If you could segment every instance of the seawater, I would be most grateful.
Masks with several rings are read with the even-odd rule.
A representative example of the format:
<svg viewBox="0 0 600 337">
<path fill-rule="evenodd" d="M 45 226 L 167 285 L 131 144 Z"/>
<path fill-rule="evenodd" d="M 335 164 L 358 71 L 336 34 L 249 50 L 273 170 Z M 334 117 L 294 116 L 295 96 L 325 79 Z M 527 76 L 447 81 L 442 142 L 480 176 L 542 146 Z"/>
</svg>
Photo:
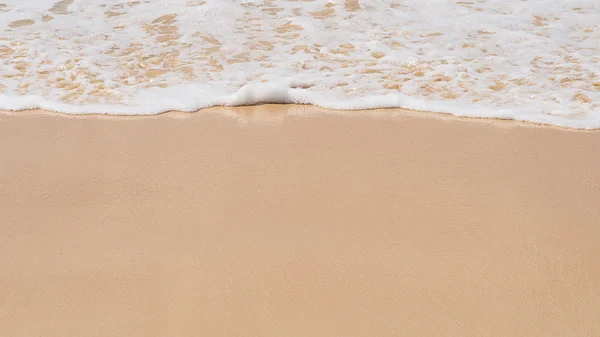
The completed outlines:
<svg viewBox="0 0 600 337">
<path fill-rule="evenodd" d="M 600 129 L 600 0 L 549 1 L 545 0 L 412 0 L 154 0 L 148 1 L 0 0 L 0 109 L 13 110 L 40 108 L 68 113 L 154 114 L 170 110 L 194 111 L 201 108 L 218 105 L 233 106 L 268 102 L 310 104 L 334 109 L 349 110 L 398 107 L 475 117 L 512 119 L 586 129 Z"/>
</svg>

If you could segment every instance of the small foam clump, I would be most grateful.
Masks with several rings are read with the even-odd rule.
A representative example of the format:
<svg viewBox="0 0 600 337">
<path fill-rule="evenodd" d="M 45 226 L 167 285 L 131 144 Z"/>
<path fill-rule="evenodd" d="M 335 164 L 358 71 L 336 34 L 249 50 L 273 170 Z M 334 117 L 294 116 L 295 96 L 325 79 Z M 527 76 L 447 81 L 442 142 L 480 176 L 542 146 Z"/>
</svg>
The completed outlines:
<svg viewBox="0 0 600 337">
<path fill-rule="evenodd" d="M 200 0 L 138 1 L 134 0 L 85 2 L 68 0 L 0 0 L 0 108 L 13 110 L 39 108 L 71 113 L 152 114 L 170 110 L 192 111 L 215 105 L 231 106 L 264 103 L 288 103 L 313 104 L 328 108 L 346 110 L 400 107 L 475 117 L 503 118 L 589 129 L 600 128 L 600 75 L 600 2 L 593 0 L 576 0 L 549 4 L 546 0 L 428 1 L 333 0 L 294 1 Z"/>
</svg>

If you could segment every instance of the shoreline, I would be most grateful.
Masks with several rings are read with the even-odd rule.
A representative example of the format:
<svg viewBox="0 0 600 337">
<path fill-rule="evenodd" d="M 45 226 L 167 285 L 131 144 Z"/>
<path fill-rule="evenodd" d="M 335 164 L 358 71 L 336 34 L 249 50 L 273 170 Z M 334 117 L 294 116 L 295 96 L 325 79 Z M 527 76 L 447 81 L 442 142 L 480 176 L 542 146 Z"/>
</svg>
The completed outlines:
<svg viewBox="0 0 600 337">
<path fill-rule="evenodd" d="M 600 132 L 600 128 L 593 129 L 579 128 L 546 123 L 540 123 L 506 118 L 458 116 L 451 113 L 420 110 L 413 110 L 401 108 L 392 108 L 357 110 L 345 110 L 329 109 L 309 104 L 269 104 L 264 104 L 237 106 L 217 106 L 205 108 L 190 112 L 177 110 L 171 110 L 155 114 L 139 115 L 88 113 L 76 114 L 60 112 L 42 109 L 6 110 L 0 109 L 0 115 L 16 116 L 22 114 L 27 115 L 40 114 L 71 118 L 83 118 L 128 119 L 163 116 L 175 116 L 183 118 L 193 114 L 212 113 L 237 119 L 241 122 L 250 122 L 248 115 L 267 112 L 275 114 L 279 119 L 287 115 L 308 117 L 318 115 L 356 117 L 386 118 L 390 119 L 397 118 L 419 118 L 439 120 L 452 120 L 495 125 L 501 127 L 522 127 L 545 128 L 568 131 L 583 132 Z"/>
<path fill-rule="evenodd" d="M 390 119 L 384 109 L 380 118 L 361 113 L 326 114 L 310 107 L 273 105 L 207 110 L 202 113 L 171 113 L 141 117 L 85 116 L 30 111 L 0 114 L 0 227 L 4 233 L 0 237 L 0 336 L 46 335 L 90 337 L 283 336 L 528 336 L 595 336 L 600 334 L 600 264 L 600 158 L 597 154 L 600 132 L 563 132 L 572 130 L 498 120 L 477 120 L 402 111 Z"/>
</svg>

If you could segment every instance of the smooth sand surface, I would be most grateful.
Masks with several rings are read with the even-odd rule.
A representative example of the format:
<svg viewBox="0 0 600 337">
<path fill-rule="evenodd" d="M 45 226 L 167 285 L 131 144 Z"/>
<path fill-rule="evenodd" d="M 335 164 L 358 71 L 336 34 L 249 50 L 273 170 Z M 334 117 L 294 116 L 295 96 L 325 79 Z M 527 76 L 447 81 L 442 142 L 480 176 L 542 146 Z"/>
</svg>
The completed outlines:
<svg viewBox="0 0 600 337">
<path fill-rule="evenodd" d="M 275 336 L 600 336 L 600 132 L 578 132 L 499 121 L 478 121 L 398 113 L 393 119 L 362 114 L 295 116 L 299 112 L 314 112 L 318 108 L 265 106 L 234 109 L 211 109 L 194 114 L 173 113 L 140 118 L 74 117 L 23 111 L 0 115 L 0 337 L 56 336 L 101 337 Z"/>
</svg>

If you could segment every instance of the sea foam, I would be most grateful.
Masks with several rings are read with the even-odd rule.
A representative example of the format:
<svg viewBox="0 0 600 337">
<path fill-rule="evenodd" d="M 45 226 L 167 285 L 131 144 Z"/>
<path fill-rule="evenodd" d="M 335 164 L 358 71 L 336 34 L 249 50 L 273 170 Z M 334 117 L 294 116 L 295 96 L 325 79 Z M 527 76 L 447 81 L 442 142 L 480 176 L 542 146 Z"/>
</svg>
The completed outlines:
<svg viewBox="0 0 600 337">
<path fill-rule="evenodd" d="M 596 0 L 577 0 L 550 2 L 544 0 L 400 1 L 364 0 L 264 0 L 259 1 L 239 0 L 87 1 L 0 0 L 0 109 L 14 110 L 40 108 L 68 113 L 154 114 L 170 110 L 192 111 L 216 105 L 231 106 L 264 103 L 287 103 L 312 104 L 332 109 L 349 110 L 397 107 L 447 113 L 463 116 L 512 119 L 586 129 L 600 128 L 600 23 L 600 3 Z"/>
</svg>

